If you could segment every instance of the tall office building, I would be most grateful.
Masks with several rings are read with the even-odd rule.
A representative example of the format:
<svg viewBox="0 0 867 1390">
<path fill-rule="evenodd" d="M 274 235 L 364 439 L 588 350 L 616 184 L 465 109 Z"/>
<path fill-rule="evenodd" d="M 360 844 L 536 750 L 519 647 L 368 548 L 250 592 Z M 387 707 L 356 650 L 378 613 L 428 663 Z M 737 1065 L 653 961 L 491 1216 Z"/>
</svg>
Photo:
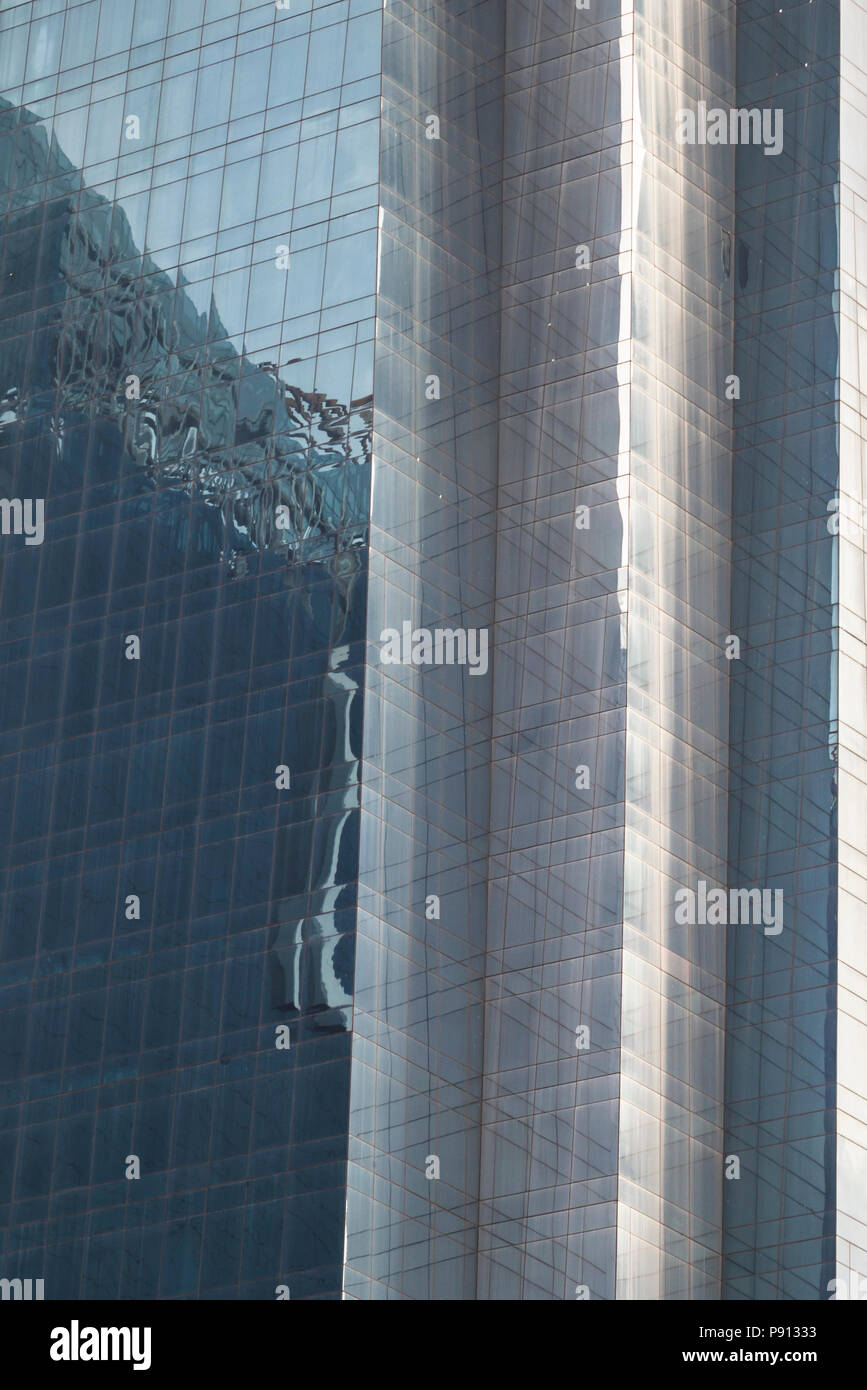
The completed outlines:
<svg viewBox="0 0 867 1390">
<path fill-rule="evenodd" d="M 4 993 L 3 1094 L 4 1276 L 44 1277 L 46 1298 L 298 1298 L 340 1295 L 347 1151 L 375 287 L 381 19 L 378 4 L 296 5 L 92 2 L 2 7 L 2 491 L 9 499 L 44 499 L 45 543 L 3 536 Z"/>
<path fill-rule="evenodd" d="M 859 353 L 867 106 L 867 7 L 854 0 L 0 0 L 0 615 L 3 898 L 0 925 L 0 1277 L 45 1280 L 46 1298 L 811 1299 L 856 1292 L 867 1277 L 867 962 L 863 850 L 867 648 Z"/>
</svg>

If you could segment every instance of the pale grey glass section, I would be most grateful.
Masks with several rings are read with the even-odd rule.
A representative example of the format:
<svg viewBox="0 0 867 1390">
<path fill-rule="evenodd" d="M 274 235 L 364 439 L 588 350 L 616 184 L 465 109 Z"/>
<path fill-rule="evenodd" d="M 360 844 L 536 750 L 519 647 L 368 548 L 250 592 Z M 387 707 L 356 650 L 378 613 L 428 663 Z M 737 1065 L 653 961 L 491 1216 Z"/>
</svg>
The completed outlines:
<svg viewBox="0 0 867 1390">
<path fill-rule="evenodd" d="M 497 427 L 500 94 L 502 41 L 500 9 L 483 3 L 438 7 L 397 1 L 383 12 L 383 124 L 368 629 L 357 955 L 344 1292 L 354 1298 L 473 1299 L 476 1295 L 489 785 L 490 705 L 497 653 L 483 666 L 383 664 L 381 635 L 387 630 L 467 629 L 492 635 Z"/>
<path fill-rule="evenodd" d="M 677 115 L 704 100 L 710 108 L 730 109 L 733 97 L 735 13 L 713 0 L 638 0 L 634 7 L 633 108 L 630 208 L 632 285 L 625 860 L 617 1265 L 617 1298 L 696 1299 L 718 1298 L 722 1231 L 725 955 L 726 927 L 677 922 L 675 891 L 727 883 L 728 660 L 731 403 L 725 388 L 732 369 L 731 270 L 734 153 L 731 147 L 677 142 Z"/>
<path fill-rule="evenodd" d="M 867 382 L 859 351 L 867 286 L 867 132 L 863 95 L 867 87 L 867 7 L 859 0 L 841 0 L 840 155 L 841 203 L 840 389 L 839 674 L 839 796 L 840 810 L 838 911 L 837 1062 L 836 1091 L 836 1279 L 844 1281 L 840 1292 L 851 1298 L 862 1298 L 867 1290 L 867 1090 L 863 1060 L 867 1052 L 867 940 L 863 929 L 867 910 L 867 864 L 863 836 L 867 779 L 867 629 L 867 582 L 865 578 L 865 519 L 867 515 L 867 476 L 863 423 Z"/>
<path fill-rule="evenodd" d="M 564 1299 L 585 1287 L 590 1298 L 614 1297 L 619 1100 L 625 719 L 629 285 L 623 238 L 628 146 L 629 71 L 619 2 L 594 4 L 586 14 L 564 0 L 550 5 L 508 4 L 504 141 L 502 350 L 500 386 L 496 662 L 488 935 L 479 1297 L 490 1299 Z"/>
</svg>

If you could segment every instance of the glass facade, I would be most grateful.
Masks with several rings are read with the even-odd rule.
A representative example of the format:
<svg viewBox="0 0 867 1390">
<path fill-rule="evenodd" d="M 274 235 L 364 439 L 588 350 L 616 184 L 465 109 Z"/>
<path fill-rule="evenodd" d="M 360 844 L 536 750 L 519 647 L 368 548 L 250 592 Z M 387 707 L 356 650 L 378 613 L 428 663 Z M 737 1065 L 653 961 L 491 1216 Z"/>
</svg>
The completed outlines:
<svg viewBox="0 0 867 1390">
<path fill-rule="evenodd" d="M 867 957 L 863 943 L 867 653 L 860 359 L 867 59 L 864 0 L 228 0 L 0 0 L 0 1278 L 44 1279 L 47 1299 L 817 1299 L 867 1273 Z M 679 136 L 681 116 L 711 111 L 778 116 L 781 147 Z M 679 916 L 681 897 L 782 894 L 781 928 Z"/>
<path fill-rule="evenodd" d="M 4 535 L 0 641 L 3 662 L 2 1177 L 4 1276 L 45 1277 L 48 1298 L 191 1298 L 337 1297 L 341 1291 L 359 810 L 377 226 L 381 19 L 373 0 L 278 9 L 270 2 L 5 3 L 0 14 L 2 255 L 0 314 L 0 486 L 8 498 L 45 499 L 45 543 Z"/>
<path fill-rule="evenodd" d="M 745 386 L 734 411 L 732 534 L 732 630 L 741 636 L 744 654 L 732 669 L 729 828 L 730 883 L 781 890 L 785 925 L 778 935 L 729 929 L 726 1148 L 741 1157 L 741 1180 L 726 1183 L 724 1296 L 744 1299 L 812 1299 L 825 1297 L 835 1273 L 835 1087 L 837 984 L 837 540 L 828 529 L 828 500 L 838 494 L 840 327 L 835 304 L 839 259 L 839 0 L 819 0 L 782 9 L 749 2 L 740 7 L 738 38 L 738 106 L 778 107 L 783 113 L 784 149 L 771 159 L 754 147 L 736 152 L 735 367 Z"/>
<path fill-rule="evenodd" d="M 836 1073 L 831 1079 L 835 1107 L 834 1273 L 851 1299 L 862 1294 L 867 1284 L 867 1215 L 864 1202 L 867 1168 L 867 1116 L 863 1060 L 867 1052 L 867 940 L 863 929 L 867 907 L 867 870 L 863 840 L 867 775 L 867 680 L 867 653 L 864 519 L 867 514 L 867 476 L 864 469 L 863 425 L 865 380 L 860 351 L 860 307 L 867 297 L 867 182 L 863 163 L 867 137 L 863 96 L 867 83 L 867 9 L 861 0 L 845 0 L 840 7 L 840 64 L 839 130 L 840 134 L 838 380 L 839 410 L 839 470 L 837 499 L 843 523 L 838 529 L 836 586 L 833 593 L 836 633 L 836 685 L 831 687 L 836 706 L 836 871 L 836 1015 L 829 1027 L 836 1041 Z"/>
<path fill-rule="evenodd" d="M 361 838 L 345 1290 L 349 1298 L 476 1298 L 483 1055 L 492 670 L 471 672 L 467 665 L 383 665 L 379 637 L 385 630 L 491 630 L 496 560 L 502 42 L 502 4 L 471 0 L 446 7 L 393 2 L 384 9 L 380 235 L 369 562 L 368 637 L 362 766 Z"/>
</svg>

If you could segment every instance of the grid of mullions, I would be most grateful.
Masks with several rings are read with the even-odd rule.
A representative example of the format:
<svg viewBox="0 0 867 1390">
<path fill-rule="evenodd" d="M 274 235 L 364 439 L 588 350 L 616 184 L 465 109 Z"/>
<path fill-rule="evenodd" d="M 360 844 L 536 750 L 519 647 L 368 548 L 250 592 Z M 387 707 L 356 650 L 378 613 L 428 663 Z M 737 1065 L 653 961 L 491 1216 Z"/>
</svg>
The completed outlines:
<svg viewBox="0 0 867 1390">
<path fill-rule="evenodd" d="M 4 673 L 4 892 L 0 936 L 0 1254 L 5 1278 L 36 1268 L 49 1298 L 208 1297 L 336 1297 L 340 1291 L 351 1021 L 369 450 L 379 86 L 379 9 L 370 3 L 320 5 L 158 4 L 17 5 L 0 15 L 1 373 L 0 473 L 6 495 L 45 496 L 48 527 L 42 548 L 3 537 L 0 636 Z M 125 659 L 127 635 L 140 636 L 142 660 Z M 141 140 L 125 140 L 125 116 L 139 117 Z M 290 789 L 275 788 L 276 764 L 291 767 Z M 292 245 L 288 272 L 275 266 L 278 244 Z M 140 1156 L 142 1178 L 125 1178 L 127 1155 Z M 288 1024 L 291 1050 L 274 1047 L 280 1024 Z M 124 396 L 128 374 L 140 377 L 140 397 Z M 275 528 L 280 503 L 291 520 Z"/>
<path fill-rule="evenodd" d="M 839 488 L 839 285 L 840 0 L 820 0 L 784 8 L 744 0 L 740 7 L 739 104 L 781 107 L 785 144 L 778 159 L 738 150 L 738 278 L 735 303 L 736 369 L 751 388 L 735 409 L 733 512 L 733 629 L 743 636 L 745 657 L 733 672 L 729 820 L 730 881 L 782 889 L 785 930 L 753 940 L 742 932 L 729 932 L 725 1150 L 739 1154 L 746 1179 L 726 1184 L 724 1299 L 823 1300 L 836 1271 L 838 1131 L 846 1126 L 834 1109 L 837 1058 L 837 806 L 836 543 L 827 526 L 827 501 Z"/>
</svg>

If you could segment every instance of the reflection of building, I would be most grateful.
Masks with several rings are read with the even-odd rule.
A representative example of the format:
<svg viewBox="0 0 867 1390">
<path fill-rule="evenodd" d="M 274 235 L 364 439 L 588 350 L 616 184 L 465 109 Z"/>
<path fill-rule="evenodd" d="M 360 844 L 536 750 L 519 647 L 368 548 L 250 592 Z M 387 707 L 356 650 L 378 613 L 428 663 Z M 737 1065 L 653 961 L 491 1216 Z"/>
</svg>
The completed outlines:
<svg viewBox="0 0 867 1390">
<path fill-rule="evenodd" d="M 863 47 L 855 0 L 719 5 L 706 0 L 532 0 L 327 4 L 191 0 L 183 14 L 154 0 L 116 50 L 133 86 L 120 98 L 101 68 L 77 107 L 56 17 L 9 26 L 5 51 L 35 66 L 0 117 L 3 260 L 0 269 L 0 493 L 48 499 L 45 545 L 3 541 L 0 648 L 5 657 L 0 812 L 7 849 L 0 987 L 7 992 L 0 1103 L 20 1107 L 0 1138 L 14 1260 L 0 1274 L 46 1279 L 47 1295 L 268 1298 L 288 1283 L 292 1298 L 815 1299 L 865 1271 L 862 882 L 858 839 L 863 684 L 863 534 L 835 536 L 828 515 L 861 507 L 856 239 L 859 196 L 855 73 L 839 57 Z M 380 661 L 381 632 L 489 630 L 493 674 Z M 678 111 L 782 110 L 782 151 L 679 143 Z M 676 918 L 676 894 L 705 888 L 783 893 L 783 931 Z M 143 124 L 140 152 L 102 137 L 134 107 Z M 98 64 L 113 54 L 120 11 L 92 35 Z M 82 64 L 81 36 L 97 11 L 79 5 L 69 44 Z M 47 138 L 46 84 L 59 92 L 53 141 Z M 123 658 L 127 634 L 142 635 L 141 663 Z M 127 1153 L 143 1158 L 138 1184 L 121 1172 Z M 287 1022 L 292 1049 L 272 1047 Z"/>
<path fill-rule="evenodd" d="M 341 1282 L 358 828 L 358 768 L 371 422 L 370 380 L 344 402 L 293 381 L 293 366 L 280 367 L 280 333 L 261 363 L 238 348 L 220 318 L 221 278 L 213 277 L 209 315 L 196 309 L 182 268 L 169 275 L 136 242 L 122 202 L 92 191 L 31 111 L 1 104 L 3 231 L 0 291 L 0 493 L 45 496 L 48 534 L 38 553 L 3 541 L 4 738 L 17 747 L 7 804 L 2 966 L 7 1001 L 2 1051 L 3 1103 L 20 1105 L 13 1149 L 1 1149 L 8 1232 L 2 1275 L 44 1275 L 48 1297 L 273 1297 L 281 1285 L 295 1298 L 337 1296 Z M 140 637 L 141 661 L 125 660 L 125 638 Z M 290 790 L 276 789 L 276 765 L 291 767 Z M 357 302 L 341 314 L 359 341 Z M 139 1155 L 142 1178 L 124 1177 L 129 1154 Z M 285 1023 L 292 1047 L 274 1047 Z"/>
</svg>

